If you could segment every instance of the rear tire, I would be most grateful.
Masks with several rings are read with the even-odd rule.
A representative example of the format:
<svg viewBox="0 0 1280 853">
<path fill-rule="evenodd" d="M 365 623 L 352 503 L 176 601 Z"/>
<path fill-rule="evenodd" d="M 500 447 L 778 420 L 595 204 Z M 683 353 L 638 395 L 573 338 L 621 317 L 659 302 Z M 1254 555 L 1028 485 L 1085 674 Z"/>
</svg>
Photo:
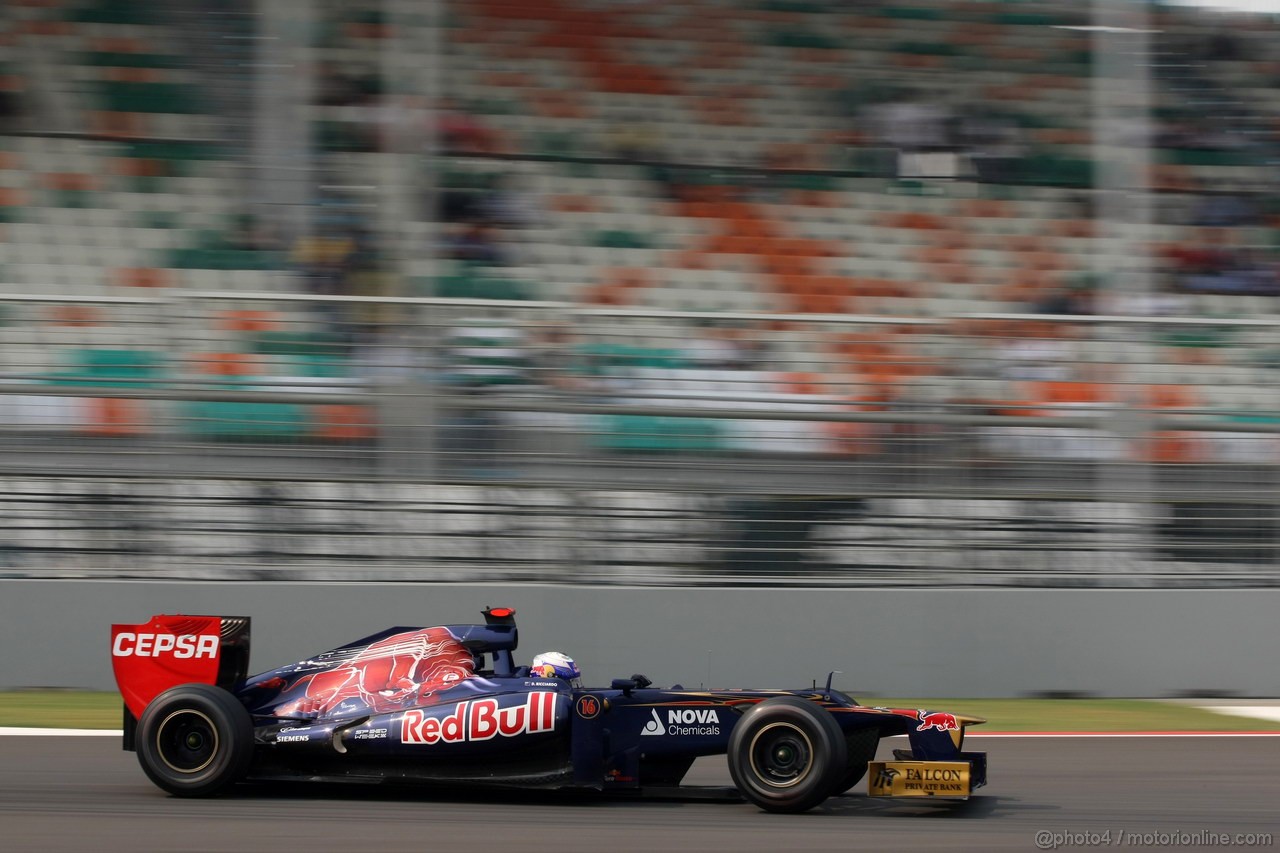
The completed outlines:
<svg viewBox="0 0 1280 853">
<path fill-rule="evenodd" d="M 211 685 L 194 683 L 174 687 L 162 693 L 148 705 L 138 723 L 136 750 L 141 767 L 151 781 L 170 794 L 183 797 L 203 797 L 220 793 L 245 776 L 253 757 L 254 740 L 252 719 L 242 704 L 230 692 Z"/>
<path fill-rule="evenodd" d="M 874 759 L 879 741 L 879 728 L 867 728 L 853 731 L 845 735 L 846 751 L 846 760 L 844 773 L 831 792 L 830 796 L 837 796 L 845 793 L 858 784 L 865 775 L 868 763 Z"/>
<path fill-rule="evenodd" d="M 746 800 L 767 811 L 791 813 L 805 811 L 824 801 L 845 772 L 846 746 L 843 733 L 829 713 L 811 702 L 793 697 L 779 697 L 758 703 L 745 712 L 732 731 L 728 746 L 729 770 L 735 784 Z"/>
</svg>

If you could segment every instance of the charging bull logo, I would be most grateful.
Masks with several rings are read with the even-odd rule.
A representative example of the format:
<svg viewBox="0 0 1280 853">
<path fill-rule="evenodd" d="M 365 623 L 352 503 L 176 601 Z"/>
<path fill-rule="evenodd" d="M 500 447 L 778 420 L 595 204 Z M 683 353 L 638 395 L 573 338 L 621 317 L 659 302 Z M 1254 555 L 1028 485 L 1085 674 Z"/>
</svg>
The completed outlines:
<svg viewBox="0 0 1280 853">
<path fill-rule="evenodd" d="M 438 743 L 454 743 L 489 740 L 498 737 L 514 737 L 519 735 L 554 731 L 556 694 L 548 691 L 529 692 L 524 704 L 503 708 L 495 697 L 458 702 L 452 712 L 442 716 L 420 709 L 407 710 L 401 718 L 400 740 L 404 744 L 434 745 Z"/>
<path fill-rule="evenodd" d="M 474 662 L 471 653 L 445 629 L 436 627 L 394 635 L 369 645 L 351 659 L 332 669 L 307 676 L 292 686 L 291 690 L 304 689 L 304 696 L 277 707 L 276 716 L 323 716 L 333 711 L 343 702 L 358 701 L 375 713 L 386 713 L 416 704 L 435 691 L 450 686 L 474 675 Z"/>
<path fill-rule="evenodd" d="M 917 712 L 919 722 L 916 731 L 922 732 L 932 729 L 941 731 L 958 730 L 960 727 L 954 714 L 939 712 L 927 713 L 922 710 Z"/>
</svg>

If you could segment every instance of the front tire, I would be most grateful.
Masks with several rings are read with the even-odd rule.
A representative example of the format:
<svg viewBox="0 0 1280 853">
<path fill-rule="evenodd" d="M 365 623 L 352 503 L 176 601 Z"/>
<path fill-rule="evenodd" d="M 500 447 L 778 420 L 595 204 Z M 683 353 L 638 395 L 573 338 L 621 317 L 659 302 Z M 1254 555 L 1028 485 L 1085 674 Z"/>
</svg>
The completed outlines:
<svg viewBox="0 0 1280 853">
<path fill-rule="evenodd" d="M 758 703 L 747 711 L 735 725 L 728 744 L 729 770 L 735 784 L 746 800 L 767 811 L 790 813 L 806 811 L 826 799 L 845 773 L 846 749 L 844 735 L 830 714 L 812 702 L 792 697 L 779 697 Z"/>
<path fill-rule="evenodd" d="M 231 693 L 211 685 L 194 683 L 174 687 L 162 693 L 148 705 L 139 721 L 136 748 L 140 765 L 152 782 L 170 794 L 183 797 L 203 797 L 219 793 L 244 777 L 252 760 L 254 741 L 252 720 L 247 710 Z"/>
</svg>

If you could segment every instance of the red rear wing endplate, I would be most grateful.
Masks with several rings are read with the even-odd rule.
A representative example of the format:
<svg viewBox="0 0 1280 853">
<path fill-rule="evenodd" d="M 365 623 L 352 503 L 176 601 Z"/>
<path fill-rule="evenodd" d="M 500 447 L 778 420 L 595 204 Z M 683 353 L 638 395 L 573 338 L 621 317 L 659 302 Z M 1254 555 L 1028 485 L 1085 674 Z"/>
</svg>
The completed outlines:
<svg viewBox="0 0 1280 853">
<path fill-rule="evenodd" d="M 117 685 L 127 707 L 136 719 L 155 697 L 171 687 L 188 683 L 218 684 L 244 677 L 248 654 L 248 620 L 240 617 L 156 615 L 147 623 L 139 625 L 113 625 L 111 637 L 112 666 Z"/>
</svg>

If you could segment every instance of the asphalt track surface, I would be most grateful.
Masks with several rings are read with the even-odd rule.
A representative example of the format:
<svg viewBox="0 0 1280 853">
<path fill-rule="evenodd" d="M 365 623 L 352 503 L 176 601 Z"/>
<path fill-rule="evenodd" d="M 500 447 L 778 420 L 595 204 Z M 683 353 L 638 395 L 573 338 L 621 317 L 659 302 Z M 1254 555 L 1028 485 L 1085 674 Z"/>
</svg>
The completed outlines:
<svg viewBox="0 0 1280 853">
<path fill-rule="evenodd" d="M 0 851 L 32 851 L 280 851 L 365 853 L 369 851 L 669 851 L 1036 850 L 1037 832 L 1150 833 L 1162 832 L 1275 833 L 1270 849 L 1280 842 L 1276 770 L 1280 765 L 1280 737 L 970 739 L 965 746 L 989 752 L 991 784 L 966 804 L 934 804 L 873 800 L 859 794 L 836 798 L 804 815 L 773 815 L 731 799 L 617 801 L 581 796 L 473 793 L 444 796 L 415 790 L 336 786 L 245 786 L 231 795 L 205 801 L 170 798 L 147 782 L 131 753 L 121 752 L 117 738 L 0 737 Z M 710 785 L 728 783 L 723 761 L 707 759 L 697 765 L 688 780 Z M 1114 849 L 1158 849 L 1140 840 L 1109 845 Z M 1057 849 L 1093 849 L 1078 843 Z"/>
</svg>

